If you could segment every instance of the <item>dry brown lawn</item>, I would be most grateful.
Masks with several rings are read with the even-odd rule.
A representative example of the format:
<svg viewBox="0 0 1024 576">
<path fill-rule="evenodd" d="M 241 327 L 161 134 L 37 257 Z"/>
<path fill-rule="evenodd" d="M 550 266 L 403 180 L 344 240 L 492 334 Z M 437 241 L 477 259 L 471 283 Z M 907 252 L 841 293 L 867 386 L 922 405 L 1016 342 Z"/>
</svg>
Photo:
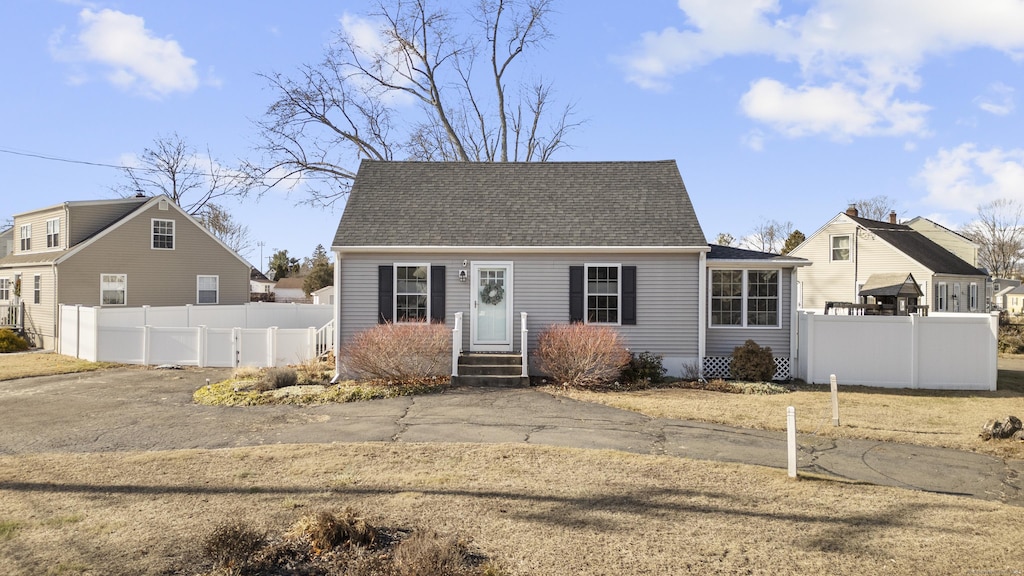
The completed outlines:
<svg viewBox="0 0 1024 576">
<path fill-rule="evenodd" d="M 827 386 L 803 386 L 788 394 L 766 395 L 748 395 L 675 388 L 622 392 L 563 390 L 551 386 L 547 390 L 583 401 L 596 402 L 657 417 L 685 419 L 767 430 L 786 430 L 786 407 L 795 406 L 799 432 L 834 438 L 857 438 L 918 444 L 967 450 L 1020 459 L 1024 458 L 1024 441 L 982 441 L 979 436 L 982 427 L 988 420 L 1013 415 L 1024 419 L 1024 356 L 999 357 L 999 379 L 997 392 L 978 392 L 839 387 L 840 427 L 832 426 L 831 396 Z"/>
<path fill-rule="evenodd" d="M 92 371 L 111 367 L 115 364 L 100 362 L 91 362 L 60 354 L 45 352 L 31 352 L 29 353 L 16 353 L 0 354 L 0 380 L 8 380 L 20 378 Z"/>
<path fill-rule="evenodd" d="M 471 546 L 511 575 L 770 574 L 955 574 L 1010 573 L 1021 568 L 1018 530 L 1020 508 L 965 498 L 819 480 L 789 480 L 783 471 L 657 456 L 516 445 L 337 444 L 273 446 L 225 450 L 140 453 L 50 454 L 0 457 L 0 573 L 14 575 L 57 574 L 196 574 L 208 568 L 199 557 L 203 539 L 225 519 L 242 519 L 257 527 L 281 530 L 309 511 L 352 507 L 375 525 L 435 530 L 471 539 Z"/>
</svg>

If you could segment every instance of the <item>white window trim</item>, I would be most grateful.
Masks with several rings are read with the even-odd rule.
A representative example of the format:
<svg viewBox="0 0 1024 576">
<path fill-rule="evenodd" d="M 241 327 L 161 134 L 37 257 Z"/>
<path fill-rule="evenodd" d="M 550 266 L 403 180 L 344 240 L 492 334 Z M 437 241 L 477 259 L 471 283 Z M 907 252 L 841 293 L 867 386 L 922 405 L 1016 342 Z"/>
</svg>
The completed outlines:
<svg viewBox="0 0 1024 576">
<path fill-rule="evenodd" d="M 10 277 L 0 277 L 0 301 L 10 301 L 11 297 L 12 287 L 12 283 Z M 3 296 L 6 291 L 6 297 Z"/>
<path fill-rule="evenodd" d="M 431 319 L 431 295 L 432 291 L 431 280 L 431 268 L 430 263 L 394 263 L 392 267 L 393 284 L 392 295 L 392 320 L 394 324 L 421 324 L 424 322 L 416 321 L 400 321 L 398 317 L 397 302 L 399 296 L 397 271 L 399 267 L 426 267 L 426 273 L 427 290 L 426 295 L 426 323 L 430 323 Z M 410 293 L 404 293 L 401 295 L 410 295 Z"/>
<path fill-rule="evenodd" d="M 172 219 L 160 218 L 151 218 L 150 235 L 150 245 L 152 250 L 173 251 L 177 247 L 176 236 L 176 221 Z M 164 248 L 155 246 L 155 226 L 157 222 L 167 222 L 171 223 L 171 240 L 172 248 Z"/>
<path fill-rule="evenodd" d="M 196 305 L 215 305 L 219 304 L 219 275 L 196 275 Z M 200 302 L 199 292 L 200 293 L 200 278 L 212 278 L 216 279 L 216 297 L 214 302 Z"/>
<path fill-rule="evenodd" d="M 602 326 L 621 326 L 623 306 L 622 305 L 622 267 L 621 263 L 584 263 L 584 298 L 583 305 L 584 323 L 589 325 Z M 617 268 L 617 322 L 589 322 L 589 268 L 596 267 Z"/>
<path fill-rule="evenodd" d="M 783 276 L 781 268 L 743 268 L 717 267 L 708 270 L 707 323 L 708 328 L 723 329 L 776 330 L 782 329 L 783 304 L 782 281 Z M 738 271 L 742 271 L 741 321 L 740 325 L 728 324 L 714 324 L 712 318 L 712 310 L 711 303 L 713 298 L 711 291 L 713 272 L 718 271 Z M 749 325 L 747 317 L 749 297 L 749 272 L 771 272 L 776 272 L 777 282 L 777 321 L 775 325 Z"/>
<path fill-rule="evenodd" d="M 40 274 L 33 274 L 33 304 L 41 304 L 42 298 L 42 279 Z"/>
<path fill-rule="evenodd" d="M 31 223 L 20 225 L 19 230 L 19 251 L 31 251 L 32 228 Z M 28 247 L 25 247 L 26 239 L 28 242 Z"/>
<path fill-rule="evenodd" d="M 978 284 L 975 282 L 971 282 L 969 285 L 969 310 L 973 312 L 978 310 Z"/>
<path fill-rule="evenodd" d="M 100 273 L 99 292 L 99 300 L 100 306 L 107 306 L 111 307 L 120 306 L 127 306 L 128 301 L 127 294 L 127 273 Z M 115 276 L 123 278 L 124 294 L 123 303 L 119 304 L 104 304 L 103 301 L 104 284 L 103 277 L 105 276 Z"/>
<path fill-rule="evenodd" d="M 829 262 L 851 262 L 853 259 L 853 241 L 852 234 L 846 233 L 848 234 L 835 234 L 829 235 Z M 848 242 L 847 250 L 848 252 L 848 258 L 844 260 L 834 258 L 835 249 L 834 244 L 834 239 L 843 237 L 847 238 Z"/>
<path fill-rule="evenodd" d="M 46 220 L 46 243 L 48 249 L 60 249 L 60 237 L 61 227 L 60 218 L 58 217 Z M 51 232 L 51 224 L 56 229 Z M 51 245 L 51 237 L 54 240 Z"/>
<path fill-rule="evenodd" d="M 953 288 L 951 298 L 953 305 L 953 312 L 960 312 L 961 304 L 961 283 L 957 282 L 953 284 Z"/>
<path fill-rule="evenodd" d="M 937 282 L 936 295 L 935 294 L 936 299 L 935 303 L 936 311 L 943 312 L 947 311 L 948 305 L 948 297 L 947 282 Z"/>
</svg>

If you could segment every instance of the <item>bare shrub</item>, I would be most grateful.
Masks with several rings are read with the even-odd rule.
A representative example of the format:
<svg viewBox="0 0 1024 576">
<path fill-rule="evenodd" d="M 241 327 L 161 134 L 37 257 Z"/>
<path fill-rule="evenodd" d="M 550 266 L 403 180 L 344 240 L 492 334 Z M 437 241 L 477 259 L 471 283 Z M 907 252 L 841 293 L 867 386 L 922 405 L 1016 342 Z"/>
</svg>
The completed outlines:
<svg viewBox="0 0 1024 576">
<path fill-rule="evenodd" d="M 772 351 L 770 347 L 761 347 L 754 341 L 748 339 L 743 345 L 734 348 L 730 365 L 730 376 L 736 380 L 759 382 L 769 382 L 775 374 L 776 368 Z"/>
<path fill-rule="evenodd" d="M 701 377 L 701 367 L 698 361 L 692 361 L 682 363 L 682 379 L 689 381 L 698 381 Z"/>
<path fill-rule="evenodd" d="M 329 361 L 317 358 L 310 358 L 298 364 L 295 368 L 298 374 L 298 379 L 300 384 L 322 384 L 330 381 L 333 375 L 334 368 L 333 357 Z"/>
<path fill-rule="evenodd" d="M 294 524 L 288 533 L 290 537 L 308 539 L 312 550 L 315 554 L 320 554 L 341 546 L 352 546 L 371 547 L 378 541 L 378 531 L 364 519 L 360 517 L 351 509 L 345 509 L 341 514 L 337 515 L 327 510 L 323 510 L 304 516 Z"/>
<path fill-rule="evenodd" d="M 239 380 L 256 380 L 261 378 L 262 371 L 258 368 L 249 366 L 236 367 L 232 372 L 232 379 Z"/>
<path fill-rule="evenodd" d="M 248 566 L 253 555 L 266 544 L 266 533 L 252 527 L 241 521 L 220 524 L 205 540 L 203 548 L 203 553 L 206 558 L 214 563 L 215 568 L 228 571 L 228 573 L 240 573 Z"/>
<path fill-rule="evenodd" d="M 298 381 L 298 374 L 294 368 L 274 367 L 268 369 L 253 388 L 259 391 L 267 391 L 297 385 Z"/>
<path fill-rule="evenodd" d="M 394 552 L 394 563 L 400 576 L 468 576 L 475 572 L 470 555 L 465 544 L 453 537 L 443 537 L 432 531 L 416 531 L 398 545 Z"/>
<path fill-rule="evenodd" d="M 355 334 L 343 352 L 347 369 L 358 378 L 401 384 L 426 378 L 451 375 L 451 334 L 443 324 L 398 324 L 386 323 Z"/>
<path fill-rule="evenodd" d="M 616 331 L 611 328 L 602 326 L 590 326 L 579 323 L 552 325 L 539 335 L 536 353 L 539 369 L 564 386 L 576 386 L 581 387 L 602 385 L 613 381 L 630 362 L 630 355 Z"/>
</svg>

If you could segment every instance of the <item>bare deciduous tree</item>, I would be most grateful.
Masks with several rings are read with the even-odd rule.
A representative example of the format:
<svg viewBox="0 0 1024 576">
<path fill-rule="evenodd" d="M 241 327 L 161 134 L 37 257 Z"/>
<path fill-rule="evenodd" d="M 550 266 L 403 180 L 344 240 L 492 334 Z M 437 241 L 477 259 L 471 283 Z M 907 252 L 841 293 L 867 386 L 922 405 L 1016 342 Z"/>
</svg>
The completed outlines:
<svg viewBox="0 0 1024 576">
<path fill-rule="evenodd" d="M 738 243 L 734 236 L 729 233 L 725 232 L 720 232 L 716 237 L 715 244 L 723 246 L 733 247 L 737 247 Z"/>
<path fill-rule="evenodd" d="M 234 221 L 230 213 L 218 202 L 244 197 L 251 189 L 251 181 L 239 172 L 228 169 L 215 160 L 209 150 L 202 156 L 182 137 L 176 133 L 169 136 L 157 137 L 152 148 L 146 148 L 140 156 L 138 166 L 124 167 L 126 182 L 115 187 L 115 191 L 126 198 L 140 193 L 154 195 L 163 194 L 189 214 L 197 219 L 227 245 L 241 255 L 249 251 L 248 227 Z"/>
<path fill-rule="evenodd" d="M 895 210 L 895 201 L 885 195 L 878 195 L 873 197 L 849 202 L 857 209 L 859 217 L 879 221 L 887 221 L 890 213 Z"/>
<path fill-rule="evenodd" d="M 1021 261 L 1024 257 L 1024 205 L 1009 199 L 1002 199 L 978 206 L 978 218 L 962 228 L 960 232 L 979 245 L 978 263 L 994 277 L 1006 278 L 1019 273 Z"/>
<path fill-rule="evenodd" d="M 428 161 L 546 161 L 557 151 L 568 146 L 564 136 L 575 127 L 572 104 L 552 113 L 552 87 L 543 80 L 511 87 L 508 78 L 522 55 L 552 37 L 547 26 L 554 0 L 475 0 L 467 21 L 438 0 L 380 0 L 370 19 L 379 25 L 375 42 L 342 30 L 319 64 L 302 66 L 294 79 L 278 73 L 262 75 L 278 96 L 258 123 L 266 162 L 262 166 L 248 165 L 248 171 L 268 188 L 304 177 L 311 192 L 304 202 L 328 207 L 347 193 L 356 170 L 352 167 L 359 159 L 392 160 L 399 156 Z M 475 63 L 487 60 L 486 73 L 475 73 Z"/>
<path fill-rule="evenodd" d="M 783 223 L 773 220 L 762 220 L 744 240 L 745 244 L 749 249 L 778 254 L 787 239 L 793 231 L 793 224 L 789 221 Z"/>
</svg>

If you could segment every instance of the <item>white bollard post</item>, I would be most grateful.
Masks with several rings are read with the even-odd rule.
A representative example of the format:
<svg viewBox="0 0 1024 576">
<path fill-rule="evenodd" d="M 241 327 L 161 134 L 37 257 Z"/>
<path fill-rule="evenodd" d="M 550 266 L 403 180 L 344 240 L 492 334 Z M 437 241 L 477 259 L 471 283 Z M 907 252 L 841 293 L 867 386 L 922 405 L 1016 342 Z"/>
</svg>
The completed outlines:
<svg viewBox="0 0 1024 576">
<path fill-rule="evenodd" d="M 788 469 L 788 476 L 791 478 L 797 478 L 797 452 L 796 425 L 795 408 L 792 406 L 788 406 L 787 411 Z"/>
<path fill-rule="evenodd" d="M 835 374 L 831 374 L 830 377 L 831 399 L 832 405 L 832 416 L 833 426 L 837 427 L 840 426 L 837 379 Z"/>
</svg>

